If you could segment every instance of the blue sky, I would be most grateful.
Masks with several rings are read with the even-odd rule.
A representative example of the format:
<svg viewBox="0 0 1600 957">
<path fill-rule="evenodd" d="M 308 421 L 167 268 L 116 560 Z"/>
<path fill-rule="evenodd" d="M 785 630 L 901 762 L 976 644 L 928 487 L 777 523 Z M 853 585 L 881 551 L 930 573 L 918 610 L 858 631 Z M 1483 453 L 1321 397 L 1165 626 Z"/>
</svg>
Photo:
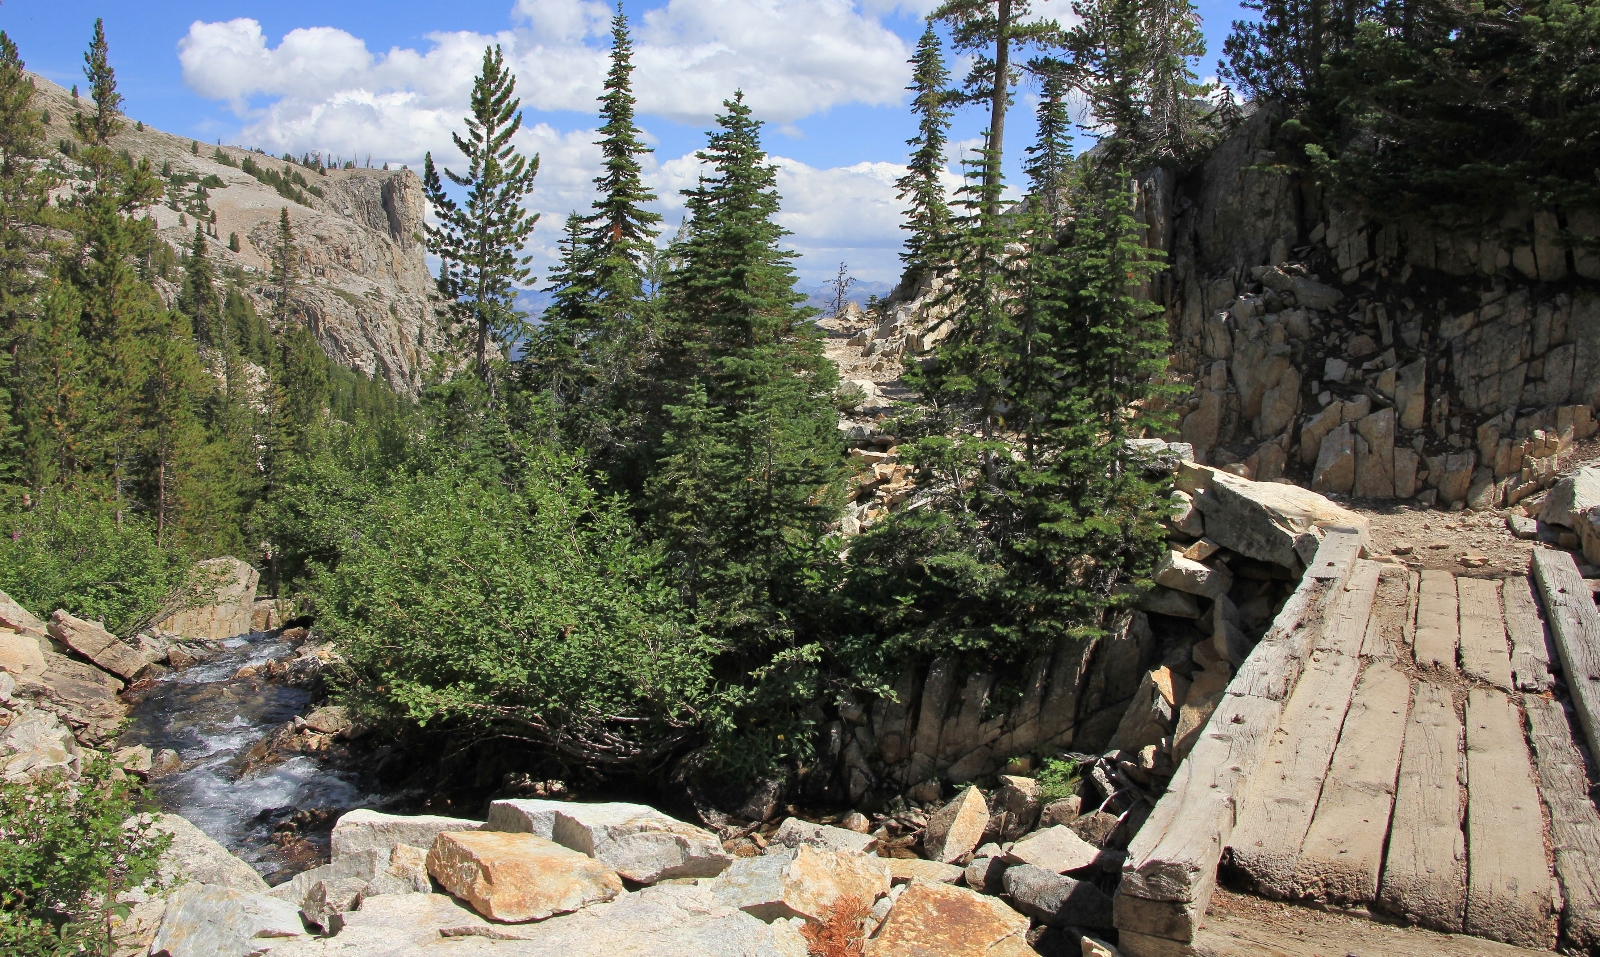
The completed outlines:
<svg viewBox="0 0 1600 957">
<path fill-rule="evenodd" d="M 566 211 L 587 205 L 594 161 L 592 104 L 604 67 L 606 9 L 592 0 L 374 0 L 238 2 L 227 0 L 3 0 L 0 20 L 32 70 L 67 87 L 81 80 L 81 56 L 97 16 L 104 19 L 128 115 L 174 133 L 282 152 L 320 150 L 345 157 L 417 164 L 424 150 L 450 154 L 448 130 L 457 127 L 484 43 L 501 42 L 518 72 L 528 131 L 520 145 L 544 156 L 539 188 L 531 204 L 545 214 L 532 251 L 546 263 Z M 843 259 L 865 279 L 893 281 L 900 238 L 892 186 L 915 123 L 905 106 L 908 56 L 932 0 L 624 0 L 639 49 L 640 124 L 657 148 L 651 175 L 669 223 L 682 216 L 675 190 L 693 183 L 694 161 L 719 100 L 741 85 L 768 126 L 764 146 L 780 162 L 785 218 L 805 281 L 820 281 Z M 1231 20 L 1241 15 L 1236 3 L 1204 0 L 1199 5 L 1210 50 L 1197 72 L 1210 76 Z M 1023 90 L 1007 129 L 1011 168 L 1031 135 L 1031 101 Z M 974 140 L 986 119 L 976 107 L 959 115 L 953 139 Z M 1069 17 L 1069 0 L 1035 0 L 1041 14 Z"/>
</svg>

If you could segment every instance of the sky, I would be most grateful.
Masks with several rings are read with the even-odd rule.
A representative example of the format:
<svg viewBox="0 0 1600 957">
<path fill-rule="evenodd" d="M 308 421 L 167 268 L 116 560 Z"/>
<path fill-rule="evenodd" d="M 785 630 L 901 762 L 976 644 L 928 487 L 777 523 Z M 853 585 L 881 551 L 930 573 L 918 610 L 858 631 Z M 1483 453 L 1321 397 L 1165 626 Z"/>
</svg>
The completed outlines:
<svg viewBox="0 0 1600 957">
<path fill-rule="evenodd" d="M 500 43 L 516 73 L 525 116 L 518 147 L 542 157 L 531 205 L 542 217 L 529 249 L 543 282 L 567 212 L 588 208 L 598 164 L 596 102 L 607 65 L 611 7 L 591 0 L 279 0 L 0 0 L 0 27 L 16 41 L 28 68 L 64 86 L 82 82 L 82 57 L 96 17 L 103 17 L 127 115 L 174 134 L 297 155 L 312 151 L 364 163 L 419 166 L 427 150 L 448 166 L 460 158 L 450 141 L 461 121 L 486 44 Z M 645 168 L 670 232 L 684 214 L 680 190 L 695 184 L 700 149 L 724 98 L 741 88 L 764 127 L 763 144 L 779 171 L 783 223 L 803 282 L 820 283 L 843 262 L 862 280 L 892 282 L 899 276 L 901 207 L 892 182 L 902 174 L 916 120 L 908 108 L 909 58 L 934 0 L 623 0 L 634 35 L 639 124 L 654 151 Z M 1242 15 L 1235 0 L 1198 0 L 1210 52 L 1195 71 L 1210 78 L 1232 20 Z M 1032 136 L 1033 92 L 1023 85 L 1007 124 L 1007 176 L 1020 182 L 1020 154 Z M 979 144 L 987 111 L 971 106 L 957 115 L 951 138 L 957 148 Z M 1033 0 L 1035 15 L 1070 21 L 1070 0 Z M 952 149 L 951 184 L 961 167 Z"/>
</svg>

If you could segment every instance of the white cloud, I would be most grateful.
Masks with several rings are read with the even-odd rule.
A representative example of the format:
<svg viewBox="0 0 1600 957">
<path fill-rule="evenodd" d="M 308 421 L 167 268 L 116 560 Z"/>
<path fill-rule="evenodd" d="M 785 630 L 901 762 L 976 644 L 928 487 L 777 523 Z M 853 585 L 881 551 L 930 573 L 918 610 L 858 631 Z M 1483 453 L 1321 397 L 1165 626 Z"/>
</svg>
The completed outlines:
<svg viewBox="0 0 1600 957">
<path fill-rule="evenodd" d="M 501 44 L 515 72 L 524 106 L 537 111 L 594 111 L 606 68 L 607 6 L 588 0 L 518 0 L 513 28 L 491 35 L 463 32 L 431 34 L 427 51 L 397 47 L 378 55 L 349 32 L 325 27 L 294 29 L 273 48 L 255 19 L 193 23 L 177 48 L 186 83 L 202 96 L 227 102 L 245 122 L 243 139 L 274 151 L 320 149 L 348 155 L 367 151 L 395 161 L 417 162 L 423 151 L 449 142 L 438 134 L 463 113 L 486 44 Z M 902 39 L 847 0 L 671 0 L 636 23 L 635 82 L 641 114 L 707 123 L 739 87 L 759 116 L 783 125 L 843 103 L 892 104 L 902 101 L 908 50 Z"/>
</svg>

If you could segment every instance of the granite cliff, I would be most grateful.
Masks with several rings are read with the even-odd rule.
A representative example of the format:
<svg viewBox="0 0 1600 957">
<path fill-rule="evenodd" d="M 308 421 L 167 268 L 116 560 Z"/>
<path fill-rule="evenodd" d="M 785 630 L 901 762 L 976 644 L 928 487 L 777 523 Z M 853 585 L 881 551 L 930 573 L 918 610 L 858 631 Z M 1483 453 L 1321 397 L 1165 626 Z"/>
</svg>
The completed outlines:
<svg viewBox="0 0 1600 957">
<path fill-rule="evenodd" d="M 427 209 L 420 178 L 410 170 L 330 169 L 323 172 L 237 147 L 203 144 L 143 126 L 131 115 L 112 145 L 137 160 L 147 158 L 167 189 L 159 204 L 140 214 L 153 219 L 159 236 L 176 250 L 186 251 L 192 243 L 196 221 L 214 216 L 214 235 L 207 251 L 225 274 L 237 266 L 245 276 L 243 288 L 264 315 L 272 310 L 269 251 L 275 240 L 281 210 L 287 207 L 299 255 L 299 279 L 291 295 L 292 310 L 303 317 L 331 359 L 368 376 L 376 375 L 401 394 L 416 395 L 433 356 L 447 350 L 446 337 L 436 317 L 434 285 L 418 238 Z M 70 116 L 90 105 L 42 77 L 33 76 L 51 140 L 70 144 Z M 176 285 L 157 279 L 157 285 L 169 299 L 176 295 Z M 74 165 L 64 149 L 60 158 L 70 177 Z M 229 247 L 231 234 L 239 237 L 237 252 Z"/>
</svg>

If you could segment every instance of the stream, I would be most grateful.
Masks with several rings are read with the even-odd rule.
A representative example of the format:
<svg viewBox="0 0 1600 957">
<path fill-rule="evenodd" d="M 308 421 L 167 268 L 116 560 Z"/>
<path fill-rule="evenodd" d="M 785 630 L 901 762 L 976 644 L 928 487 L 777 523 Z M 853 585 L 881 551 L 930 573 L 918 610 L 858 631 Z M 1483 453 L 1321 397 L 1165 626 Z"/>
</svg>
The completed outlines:
<svg viewBox="0 0 1600 957">
<path fill-rule="evenodd" d="M 220 651 L 193 666 L 175 672 L 130 695 L 130 724 L 119 742 L 122 746 L 143 744 L 155 751 L 170 749 L 180 755 L 181 768 L 154 778 L 150 785 L 163 810 L 183 816 L 274 883 L 327 859 L 327 827 L 314 828 L 281 846 L 272 840 L 274 828 L 298 811 L 333 812 L 378 803 L 354 774 L 325 766 L 317 756 L 301 754 L 243 775 L 244 758 L 254 744 L 307 710 L 314 694 L 310 690 L 253 677 L 234 678 L 239 669 L 292 654 L 292 644 L 274 633 L 255 633 L 227 640 Z"/>
</svg>

